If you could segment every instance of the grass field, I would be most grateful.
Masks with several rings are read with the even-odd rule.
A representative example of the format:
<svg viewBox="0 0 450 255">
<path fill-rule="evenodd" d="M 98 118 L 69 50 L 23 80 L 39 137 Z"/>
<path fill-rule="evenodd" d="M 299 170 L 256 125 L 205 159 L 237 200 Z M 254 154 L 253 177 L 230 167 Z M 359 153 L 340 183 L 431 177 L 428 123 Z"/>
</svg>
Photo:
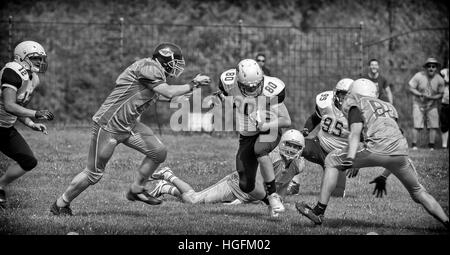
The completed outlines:
<svg viewBox="0 0 450 255">
<path fill-rule="evenodd" d="M 63 129 L 50 128 L 48 136 L 28 130 L 20 131 L 31 146 L 39 160 L 39 164 L 37 168 L 12 184 L 7 189 L 9 208 L 0 212 L 0 234 L 66 234 L 72 230 L 82 234 L 173 234 L 177 235 L 194 234 L 258 234 L 287 234 L 291 235 L 316 234 L 359 235 L 374 231 L 380 234 L 447 234 L 446 230 L 419 205 L 414 203 L 398 180 L 392 177 L 388 180 L 387 197 L 379 199 L 372 196 L 373 185 L 367 183 L 381 172 L 382 168 L 367 168 L 362 170 L 356 178 L 347 180 L 347 198 L 335 198 L 331 200 L 326 213 L 326 221 L 322 227 L 315 227 L 305 218 L 301 217 L 293 207 L 294 203 L 299 200 L 315 202 L 319 188 L 322 171 L 317 165 L 307 162 L 307 168 L 303 175 L 303 179 L 300 195 L 286 197 L 285 201 L 288 211 L 276 220 L 268 217 L 266 205 L 246 205 L 230 206 L 215 204 L 186 205 L 171 197 L 165 197 L 165 202 L 158 206 L 151 206 L 126 200 L 125 193 L 143 156 L 133 150 L 121 145 L 117 148 L 102 180 L 96 185 L 92 186 L 71 203 L 75 217 L 55 217 L 50 214 L 49 209 L 54 200 L 63 192 L 73 177 L 84 168 L 87 157 L 87 149 L 89 142 L 89 128 Z M 162 135 L 161 139 L 168 146 L 169 152 L 165 165 L 170 166 L 176 174 L 192 184 L 195 189 L 199 190 L 213 184 L 234 169 L 234 157 L 237 146 L 237 139 L 232 137 L 212 137 L 208 135 Z M 432 152 L 425 149 L 409 153 L 419 172 L 421 182 L 440 203 L 448 215 L 449 201 L 449 159 L 447 150 L 436 150 Z M 11 161 L 0 154 L 0 172 L 3 173 Z"/>
</svg>

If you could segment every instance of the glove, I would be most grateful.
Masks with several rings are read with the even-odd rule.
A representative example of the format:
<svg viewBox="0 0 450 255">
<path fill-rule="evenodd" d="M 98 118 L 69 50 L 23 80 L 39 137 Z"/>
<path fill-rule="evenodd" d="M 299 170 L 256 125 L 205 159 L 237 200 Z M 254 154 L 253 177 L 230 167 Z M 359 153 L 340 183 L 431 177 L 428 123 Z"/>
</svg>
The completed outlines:
<svg viewBox="0 0 450 255">
<path fill-rule="evenodd" d="M 309 135 L 309 130 L 306 128 L 304 128 L 301 132 L 305 138 L 306 137 Z"/>
<path fill-rule="evenodd" d="M 37 110 L 35 114 L 35 118 L 41 120 L 53 120 L 54 118 L 54 114 L 47 110 Z"/>
<path fill-rule="evenodd" d="M 344 159 L 340 166 L 339 168 L 338 166 L 338 170 L 343 171 L 344 171 L 350 168 L 353 168 L 353 164 L 354 160 L 353 158 L 346 157 L 348 158 Z"/>
<path fill-rule="evenodd" d="M 379 196 L 379 198 L 383 197 L 383 191 L 385 195 L 387 195 L 386 186 L 386 180 L 387 178 L 381 175 L 380 175 L 370 182 L 369 184 L 375 184 L 375 189 L 374 187 L 373 195 L 376 195 L 377 199 Z"/>
<path fill-rule="evenodd" d="M 357 176 L 359 172 L 359 168 L 350 168 L 352 169 L 348 169 L 347 174 L 347 178 L 353 178 Z"/>
<path fill-rule="evenodd" d="M 206 86 L 210 84 L 211 80 L 209 76 L 204 75 L 200 74 L 197 74 L 195 78 L 190 82 L 193 86 L 194 87 L 202 86 Z"/>
</svg>

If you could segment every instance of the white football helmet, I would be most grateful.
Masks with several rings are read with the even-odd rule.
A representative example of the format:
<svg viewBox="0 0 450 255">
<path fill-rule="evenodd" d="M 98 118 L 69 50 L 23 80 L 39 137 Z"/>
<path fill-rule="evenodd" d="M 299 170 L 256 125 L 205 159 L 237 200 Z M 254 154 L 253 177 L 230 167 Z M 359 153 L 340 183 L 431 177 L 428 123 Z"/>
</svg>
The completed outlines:
<svg viewBox="0 0 450 255">
<path fill-rule="evenodd" d="M 47 69 L 47 56 L 45 51 L 43 47 L 38 43 L 34 41 L 23 41 L 16 46 L 14 50 L 14 60 L 20 64 L 26 69 L 38 73 L 44 73 Z"/>
<path fill-rule="evenodd" d="M 280 140 L 279 147 L 280 154 L 288 160 L 299 159 L 303 151 L 305 145 L 305 141 L 304 137 L 301 132 L 295 129 L 290 129 L 285 132 L 282 136 Z"/>
<path fill-rule="evenodd" d="M 374 82 L 364 78 L 361 78 L 356 80 L 351 84 L 349 91 L 351 93 L 369 97 L 378 98 L 378 89 Z"/>
<path fill-rule="evenodd" d="M 355 81 L 349 78 L 345 78 L 338 81 L 338 82 L 335 87 L 334 92 L 334 98 L 333 98 L 335 106 L 339 109 L 341 108 L 344 98 L 348 92 L 351 84 Z"/>
<path fill-rule="evenodd" d="M 255 97 L 260 95 L 262 91 L 263 87 L 263 81 L 264 79 L 262 70 L 255 60 L 251 59 L 245 59 L 240 61 L 237 68 L 237 80 L 238 86 L 241 91 L 241 93 L 245 96 Z"/>
</svg>

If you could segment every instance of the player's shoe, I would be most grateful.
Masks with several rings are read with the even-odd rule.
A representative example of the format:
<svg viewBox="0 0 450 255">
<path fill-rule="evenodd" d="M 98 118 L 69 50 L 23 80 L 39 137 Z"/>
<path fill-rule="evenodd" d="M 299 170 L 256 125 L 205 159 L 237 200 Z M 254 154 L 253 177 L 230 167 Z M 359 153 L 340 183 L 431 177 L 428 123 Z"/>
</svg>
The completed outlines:
<svg viewBox="0 0 450 255">
<path fill-rule="evenodd" d="M 61 207 L 57 206 L 57 202 L 55 201 L 52 205 L 50 209 L 50 211 L 54 214 L 52 215 L 61 216 L 73 216 L 72 211 L 69 205 L 65 206 L 66 207 Z"/>
<path fill-rule="evenodd" d="M 173 174 L 172 170 L 168 167 L 165 167 L 161 168 L 162 169 L 156 171 L 151 175 L 151 179 L 156 180 L 160 179 L 163 180 L 164 178 L 164 174 L 166 173 L 170 173 L 172 176 Z"/>
<path fill-rule="evenodd" d="M 170 183 L 164 180 L 159 180 L 156 185 L 154 189 L 148 193 L 150 194 L 150 195 L 156 198 L 160 197 L 163 193 L 162 192 L 163 187 L 167 185 L 173 186 Z"/>
<path fill-rule="evenodd" d="M 313 211 L 313 210 L 309 205 L 304 202 L 297 202 L 295 205 L 295 206 L 299 213 L 300 213 L 305 216 L 312 221 L 317 225 L 321 225 L 323 221 L 324 215 L 316 215 Z"/>
<path fill-rule="evenodd" d="M 282 203 L 281 198 L 277 193 L 273 193 L 267 197 L 269 202 L 269 211 L 271 216 L 274 217 L 278 217 L 279 213 L 281 213 L 285 211 L 285 208 L 283 204 Z"/>
<path fill-rule="evenodd" d="M 300 184 L 293 181 L 291 181 L 288 186 L 287 189 L 287 193 L 285 194 L 290 195 L 295 195 L 299 193 Z"/>
<path fill-rule="evenodd" d="M 0 209 L 5 209 L 6 207 L 6 194 L 4 190 L 2 189 L 0 189 Z"/>
<path fill-rule="evenodd" d="M 152 196 L 145 190 L 139 193 L 133 193 L 130 188 L 126 194 L 126 198 L 131 201 L 139 201 L 152 205 L 158 205 L 162 203 L 162 200 L 156 198 Z"/>
</svg>

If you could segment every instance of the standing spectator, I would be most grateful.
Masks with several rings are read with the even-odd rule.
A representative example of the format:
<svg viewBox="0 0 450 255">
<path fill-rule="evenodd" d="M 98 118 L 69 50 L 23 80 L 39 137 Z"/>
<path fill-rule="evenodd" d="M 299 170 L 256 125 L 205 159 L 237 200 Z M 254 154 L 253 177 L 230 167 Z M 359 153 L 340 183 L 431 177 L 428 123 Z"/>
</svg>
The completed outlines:
<svg viewBox="0 0 450 255">
<path fill-rule="evenodd" d="M 265 65 L 266 58 L 264 53 L 258 53 L 256 56 L 256 61 L 263 71 L 263 74 L 267 76 L 271 76 L 270 71 Z"/>
<path fill-rule="evenodd" d="M 378 98 L 382 100 L 390 103 L 393 104 L 393 97 L 390 85 L 384 76 L 380 75 L 379 70 L 379 62 L 377 59 L 373 58 L 374 59 L 370 59 L 368 63 L 368 67 L 369 71 L 366 76 L 363 76 L 363 78 L 369 79 L 377 85 L 379 93 L 379 94 Z"/>
<path fill-rule="evenodd" d="M 409 89 L 413 96 L 413 119 L 414 125 L 412 146 L 413 150 L 417 150 L 417 141 L 419 132 L 424 126 L 426 121 L 426 127 L 430 130 L 429 135 L 429 146 L 430 150 L 434 150 L 434 146 L 436 133 L 439 126 L 438 101 L 443 95 L 445 85 L 442 77 L 438 73 L 436 69 L 440 67 L 440 63 L 434 58 L 428 58 L 423 66 L 426 69 L 417 73 L 413 76 L 409 82 Z"/>
<path fill-rule="evenodd" d="M 443 76 L 445 84 L 444 94 L 443 94 L 441 110 L 440 115 L 440 120 L 442 136 L 442 146 L 444 149 L 447 148 L 448 142 L 448 138 L 449 122 L 448 118 L 449 112 L 449 76 L 448 61 L 447 63 L 447 68 L 441 70 L 441 75 Z"/>
</svg>

